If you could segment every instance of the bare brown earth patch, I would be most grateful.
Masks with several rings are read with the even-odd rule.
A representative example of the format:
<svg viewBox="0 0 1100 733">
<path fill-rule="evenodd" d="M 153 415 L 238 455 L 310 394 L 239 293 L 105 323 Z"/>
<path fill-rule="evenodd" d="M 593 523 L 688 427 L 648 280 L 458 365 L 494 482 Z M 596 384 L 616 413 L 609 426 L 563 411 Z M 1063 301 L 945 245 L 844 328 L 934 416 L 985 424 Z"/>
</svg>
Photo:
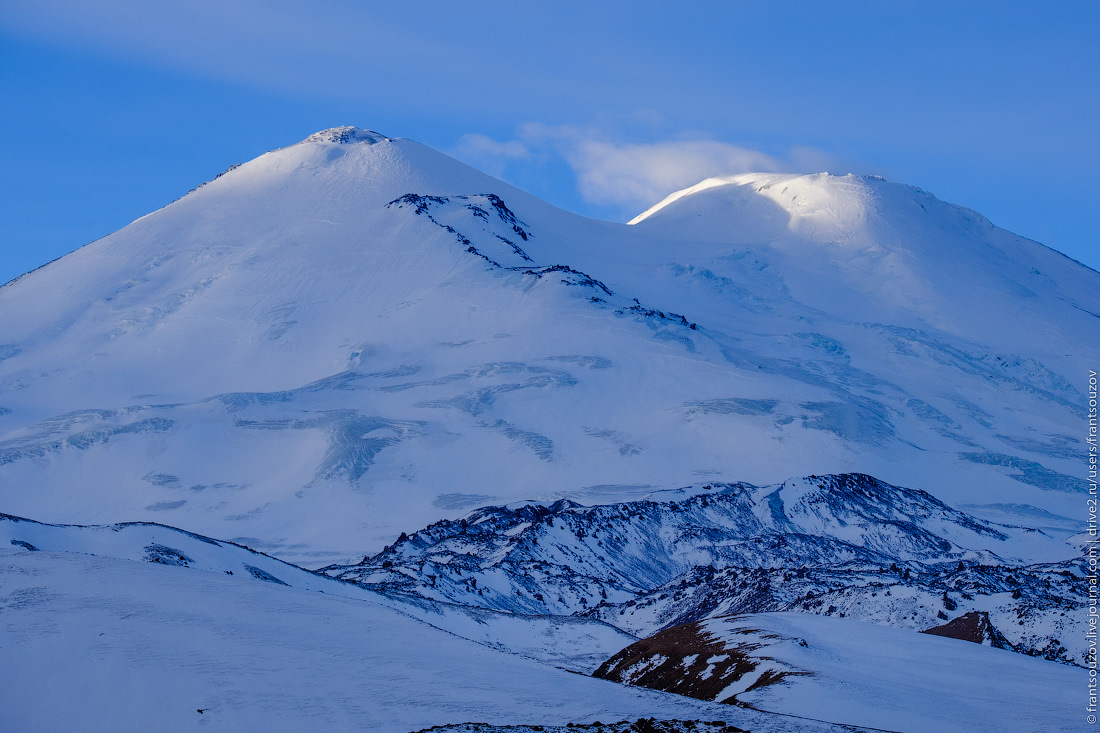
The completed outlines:
<svg viewBox="0 0 1100 733">
<path fill-rule="evenodd" d="M 1002 649 L 1015 650 L 1011 643 L 999 632 L 991 622 L 987 613 L 983 612 L 969 612 L 944 624 L 921 631 L 926 634 L 948 637 L 981 644 L 985 644 Z"/>
<path fill-rule="evenodd" d="M 741 705 L 736 695 L 782 682 L 788 676 L 809 674 L 786 668 L 775 660 L 756 653 L 767 646 L 766 641 L 781 641 L 782 637 L 755 629 L 739 629 L 733 632 L 746 637 L 745 641 L 722 640 L 705 631 L 705 622 L 695 622 L 673 627 L 634 643 L 607 660 L 592 675 L 596 677 L 702 699 Z M 767 666 L 747 688 L 736 694 L 724 694 L 731 684 L 756 671 L 762 664 Z"/>
</svg>

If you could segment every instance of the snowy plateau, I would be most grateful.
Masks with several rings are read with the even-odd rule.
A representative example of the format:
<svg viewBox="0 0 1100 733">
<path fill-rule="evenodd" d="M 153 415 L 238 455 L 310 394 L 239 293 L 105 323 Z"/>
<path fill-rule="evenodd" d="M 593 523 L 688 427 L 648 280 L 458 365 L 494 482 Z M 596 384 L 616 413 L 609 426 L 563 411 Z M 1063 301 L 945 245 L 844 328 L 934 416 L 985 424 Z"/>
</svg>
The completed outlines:
<svg viewBox="0 0 1100 733">
<path fill-rule="evenodd" d="M 0 729 L 14 730 L 700 731 L 1055 731 L 1084 729 L 1088 689 L 1087 418 L 1089 371 L 1100 365 L 1100 273 L 919 189 L 865 176 L 750 174 L 711 179 L 670 196 L 624 226 L 571 215 L 415 142 L 352 127 L 330 129 L 236 167 L 133 224 L 0 287 Z"/>
</svg>

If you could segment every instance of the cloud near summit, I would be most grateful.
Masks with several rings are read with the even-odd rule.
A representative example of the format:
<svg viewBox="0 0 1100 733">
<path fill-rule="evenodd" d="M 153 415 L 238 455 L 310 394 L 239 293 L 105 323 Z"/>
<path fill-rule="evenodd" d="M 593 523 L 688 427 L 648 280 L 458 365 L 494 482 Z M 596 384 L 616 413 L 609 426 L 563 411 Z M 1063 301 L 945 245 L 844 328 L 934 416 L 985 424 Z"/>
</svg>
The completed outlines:
<svg viewBox="0 0 1100 733">
<path fill-rule="evenodd" d="M 672 192 L 688 187 L 710 177 L 749 172 L 817 172 L 835 169 L 836 161 L 822 151 L 807 147 L 794 148 L 782 157 L 716 140 L 696 138 L 641 142 L 618 140 L 596 129 L 570 125 L 554 126 L 538 123 L 526 123 L 519 128 L 514 139 L 502 141 L 477 133 L 463 135 L 453 152 L 457 157 L 497 177 L 506 177 L 518 167 L 532 166 L 554 157 L 562 157 L 575 174 L 578 191 L 585 201 L 599 206 L 614 207 L 632 215 L 659 201 Z"/>
</svg>

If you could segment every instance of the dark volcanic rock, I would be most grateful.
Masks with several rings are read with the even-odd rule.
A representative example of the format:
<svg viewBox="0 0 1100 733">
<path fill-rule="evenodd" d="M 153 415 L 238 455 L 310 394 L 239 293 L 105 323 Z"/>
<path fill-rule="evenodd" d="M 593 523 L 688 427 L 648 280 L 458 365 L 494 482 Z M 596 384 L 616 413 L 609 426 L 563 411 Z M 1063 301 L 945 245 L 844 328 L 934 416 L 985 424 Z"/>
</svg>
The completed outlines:
<svg viewBox="0 0 1100 733">
<path fill-rule="evenodd" d="M 947 637 L 991 646 L 1002 649 L 1015 650 L 1014 646 L 999 632 L 991 622 L 986 612 L 969 612 L 942 625 L 921 631 L 921 633 Z"/>
</svg>

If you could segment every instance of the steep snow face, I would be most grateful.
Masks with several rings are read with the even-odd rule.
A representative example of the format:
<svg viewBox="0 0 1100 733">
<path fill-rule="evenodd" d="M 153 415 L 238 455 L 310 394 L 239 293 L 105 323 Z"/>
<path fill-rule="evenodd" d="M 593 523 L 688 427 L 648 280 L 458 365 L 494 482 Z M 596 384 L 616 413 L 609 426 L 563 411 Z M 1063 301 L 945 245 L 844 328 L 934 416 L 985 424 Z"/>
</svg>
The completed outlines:
<svg viewBox="0 0 1100 733">
<path fill-rule="evenodd" d="M 406 193 L 473 193 L 500 187 L 496 181 L 409 140 L 394 140 L 353 128 L 335 128 L 232 169 L 178 201 L 116 233 L 29 274 L 0 290 L 0 305 L 5 311 L 4 338 L 15 361 L 6 367 L 33 366 L 53 371 L 55 399 L 36 394 L 33 404 L 41 412 L 101 405 L 102 397 L 156 392 L 157 397 L 193 399 L 232 390 L 287 388 L 328 376 L 353 357 L 359 344 L 344 343 L 359 322 L 380 317 L 379 310 L 437 286 L 467 259 L 441 243 L 433 226 L 400 235 L 412 222 L 387 210 L 385 204 Z"/>
<path fill-rule="evenodd" d="M 1047 332 L 1046 322 L 1067 303 L 1080 311 L 1076 320 L 1083 325 L 1095 322 L 1097 309 L 1082 289 L 1095 281 L 1096 273 L 1051 250 L 997 228 L 977 212 L 942 202 L 923 190 L 867 176 L 752 174 L 710 179 L 671 195 L 630 222 L 650 234 L 687 241 L 743 245 L 781 272 L 803 301 L 832 314 L 863 321 L 869 317 L 868 306 L 887 310 L 890 318 L 933 326 L 954 334 L 1012 350 L 1028 346 L 1033 326 Z"/>
<path fill-rule="evenodd" d="M 247 162 L 126 228 L 0 288 L 0 509 L 53 522 L 158 521 L 237 541 L 312 567 L 353 561 L 390 543 L 401 531 L 489 504 L 568 498 L 588 504 L 638 499 L 659 486 L 683 486 L 710 479 L 774 484 L 796 475 L 861 471 L 1015 523 L 1077 515 L 1083 488 L 1078 447 L 1087 365 L 1100 361 L 1097 345 L 1081 337 L 1097 321 L 1084 299 L 1100 285 L 1100 275 L 909 187 L 868 179 L 766 176 L 704 188 L 669 203 L 631 227 L 569 215 L 415 142 L 339 127 Z"/>
</svg>

